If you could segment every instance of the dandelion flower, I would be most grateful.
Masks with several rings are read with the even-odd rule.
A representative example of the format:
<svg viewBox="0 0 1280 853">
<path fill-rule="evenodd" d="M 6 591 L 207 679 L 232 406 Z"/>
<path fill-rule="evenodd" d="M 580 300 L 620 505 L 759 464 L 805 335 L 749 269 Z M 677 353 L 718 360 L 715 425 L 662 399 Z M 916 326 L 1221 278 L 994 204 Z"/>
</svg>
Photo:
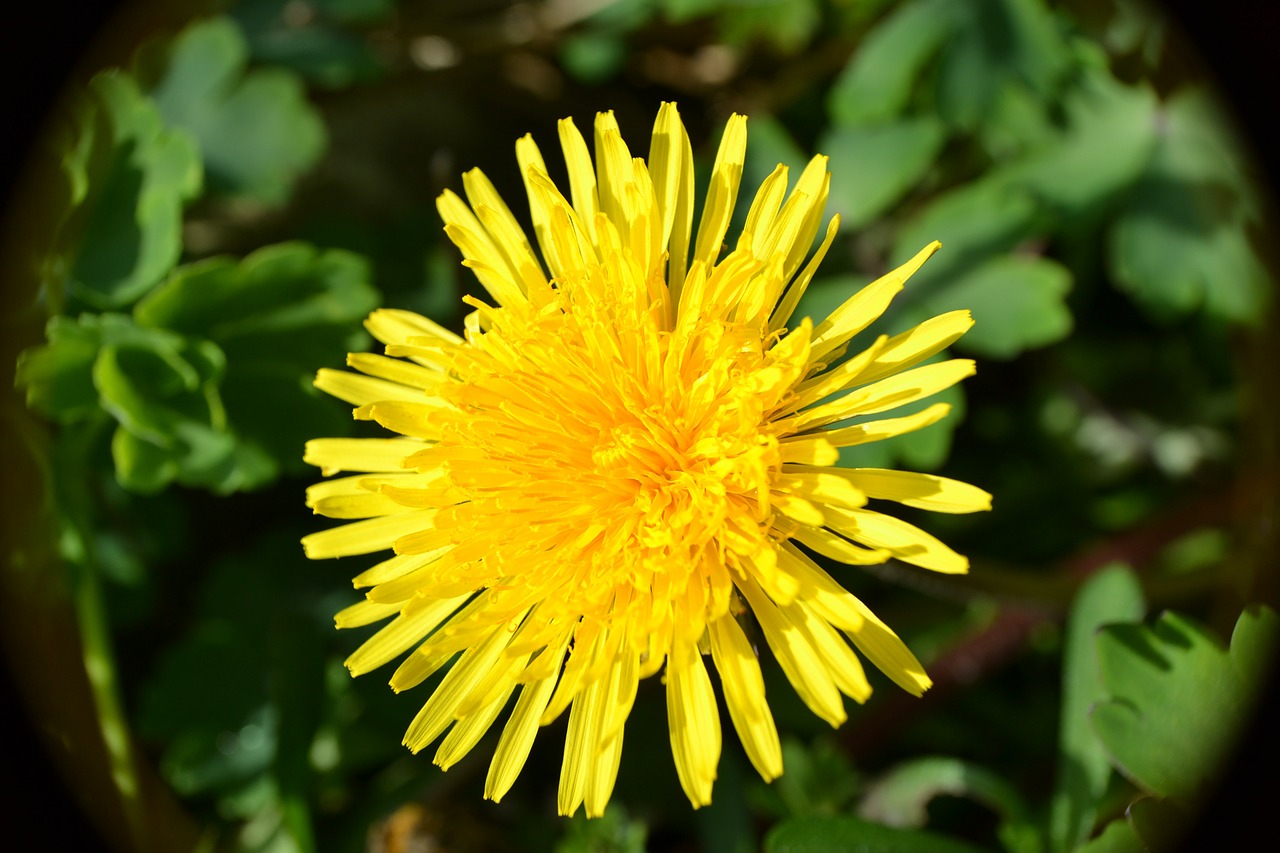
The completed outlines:
<svg viewBox="0 0 1280 853">
<path fill-rule="evenodd" d="M 692 149 L 674 104 L 661 106 L 646 160 L 632 156 L 611 112 L 596 116 L 593 159 L 572 120 L 559 122 L 570 198 L 550 180 L 541 153 L 529 135 L 515 143 L 538 249 L 479 169 L 462 176 L 466 200 L 447 190 L 437 201 L 446 231 L 490 298 L 472 299 L 462 338 L 409 311 L 379 310 L 365 323 L 386 354 L 350 354 L 351 372 L 321 369 L 315 384 L 395 435 L 381 438 L 312 440 L 304 458 L 327 474 L 348 473 L 310 487 L 307 501 L 317 514 L 351 521 L 303 540 L 312 559 L 395 552 L 353 579 L 367 598 L 337 615 L 339 628 L 388 621 L 346 661 L 352 674 L 364 674 L 408 652 L 390 679 L 396 692 L 416 686 L 455 659 L 403 737 L 415 753 L 443 736 L 434 761 L 446 770 L 477 744 L 517 693 L 490 764 L 484 796 L 499 801 L 526 762 L 537 729 L 570 711 L 557 799 L 561 814 L 602 814 L 617 777 L 626 721 L 641 680 L 663 672 L 672 752 L 680 781 L 694 808 L 710 802 L 721 746 L 720 717 L 706 658 L 718 672 L 730 718 L 753 765 L 767 781 L 783 773 L 779 741 L 750 633 L 758 631 L 807 707 L 834 727 L 846 719 L 841 693 L 863 703 L 872 691 L 854 648 L 904 689 L 919 696 L 931 683 L 917 659 L 891 630 L 815 562 L 812 553 L 857 566 L 895 559 L 947 574 L 967 571 L 967 560 L 920 529 L 867 505 L 884 500 L 947 513 L 987 509 L 991 496 L 968 484 L 913 472 L 835 467 L 839 449 L 899 435 L 933 424 L 948 412 L 940 402 L 907 416 L 878 417 L 950 386 L 973 372 L 971 360 L 955 359 L 919 366 L 971 327 L 968 311 L 949 312 L 845 357 L 852 338 L 874 321 L 938 244 L 861 290 L 819 324 L 793 313 L 837 231 L 835 216 L 811 259 L 829 187 L 825 156 L 811 160 L 788 195 L 788 170 L 780 164 L 758 189 L 735 244 L 724 246 L 745 160 L 746 118 L 732 116 L 721 141 L 695 235 Z"/>
</svg>

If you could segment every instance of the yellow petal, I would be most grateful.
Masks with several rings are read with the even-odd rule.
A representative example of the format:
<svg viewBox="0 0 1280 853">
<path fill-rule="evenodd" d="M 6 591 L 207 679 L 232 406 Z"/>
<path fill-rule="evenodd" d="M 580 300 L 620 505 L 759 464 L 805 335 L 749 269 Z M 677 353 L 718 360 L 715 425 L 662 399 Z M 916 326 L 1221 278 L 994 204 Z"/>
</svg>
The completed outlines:
<svg viewBox="0 0 1280 853">
<path fill-rule="evenodd" d="M 745 159 L 746 135 L 746 117 L 738 114 L 733 114 L 728 121 L 714 162 L 706 199 L 703 209 L 694 252 L 694 259 L 708 266 L 713 266 L 719 256 L 732 213 L 738 191 Z"/>
<path fill-rule="evenodd" d="M 785 543 L 780 550 L 780 568 L 794 575 L 796 582 L 806 590 L 805 604 L 821 617 L 845 632 L 864 655 L 897 684 L 917 697 L 932 684 L 919 662 L 902 641 L 858 599 L 842 587 L 815 563 L 790 543 Z"/>
<path fill-rule="evenodd" d="M 424 639 L 465 602 L 467 597 L 460 597 L 433 601 L 412 609 L 408 608 L 367 640 L 346 659 L 345 665 L 353 676 L 364 674 L 383 665 Z"/>
<path fill-rule="evenodd" d="M 944 349 L 965 334 L 974 324 L 969 310 L 957 310 L 934 317 L 906 331 L 890 338 L 882 350 L 860 376 L 862 382 L 871 382 L 913 366 Z"/>
<path fill-rule="evenodd" d="M 515 707 L 504 728 L 490 765 L 485 785 L 485 798 L 499 802 L 514 782 L 527 759 L 537 732 L 539 720 L 555 685 L 556 675 L 552 674 L 537 681 L 523 685 Z"/>
<path fill-rule="evenodd" d="M 429 526 L 435 510 L 411 510 L 400 514 L 358 521 L 312 534 L 303 538 L 302 542 L 306 555 L 312 559 L 319 559 L 366 554 L 390 548 L 395 541 L 402 536 Z"/>
<path fill-rule="evenodd" d="M 790 682 L 806 705 L 818 716 L 835 728 L 845 721 L 846 716 L 836 683 L 824 662 L 804 634 L 781 609 L 768 599 L 751 579 L 739 578 L 739 587 L 743 592 L 765 635 L 766 640 Z"/>
<path fill-rule="evenodd" d="M 834 465 L 839 455 L 835 448 L 853 446 L 894 437 L 927 427 L 943 419 L 950 411 L 950 405 L 945 403 L 935 403 L 918 413 L 897 418 L 875 420 L 837 429 L 824 431 L 817 436 L 809 436 L 781 439 L 785 462 L 800 462 L 819 466 Z M 800 454 L 786 452 L 791 443 L 799 444 L 805 441 L 815 441 L 819 439 L 827 443 L 835 453 L 835 459 L 829 462 L 813 461 L 796 458 Z"/>
<path fill-rule="evenodd" d="M 342 471 L 369 472 L 404 472 L 403 460 L 426 446 L 423 442 L 408 438 L 371 439 L 323 438 L 308 441 L 305 446 L 303 461 L 321 468 L 325 476 Z"/>
<path fill-rule="evenodd" d="M 934 475 L 885 469 L 855 468 L 836 472 L 870 498 L 890 500 L 926 510 L 949 513 L 967 513 L 991 509 L 991 495 L 982 489 L 960 481 Z"/>
<path fill-rule="evenodd" d="M 968 560 L 948 547 L 933 536 L 900 519 L 865 509 L 851 509 L 829 508 L 825 514 L 828 527 L 854 540 L 888 552 L 897 559 L 943 573 L 965 573 L 968 569 Z"/>
<path fill-rule="evenodd" d="M 767 783 L 782 774 L 783 765 L 779 739 L 774 721 L 765 698 L 765 687 L 758 660 L 745 634 L 733 616 L 727 614 L 708 625 L 713 659 L 724 688 L 726 702 L 735 728 L 751 762 Z"/>
<path fill-rule="evenodd" d="M 666 674 L 668 719 L 673 754 L 681 786 L 695 809 L 709 804 L 721 747 L 721 733 L 714 693 L 701 655 L 694 651 L 669 660 Z"/>
<path fill-rule="evenodd" d="M 833 351 L 869 325 L 882 314 L 896 294 L 901 291 L 906 281 L 942 245 L 935 240 L 905 264 L 867 285 L 839 307 L 815 329 L 813 350 L 815 359 Z"/>
<path fill-rule="evenodd" d="M 804 432 L 852 417 L 876 414 L 908 404 L 932 395 L 953 385 L 974 373 L 975 365 L 971 359 L 955 359 L 912 369 L 889 377 L 846 394 L 833 401 L 804 410 L 780 422 L 789 432 Z"/>
</svg>

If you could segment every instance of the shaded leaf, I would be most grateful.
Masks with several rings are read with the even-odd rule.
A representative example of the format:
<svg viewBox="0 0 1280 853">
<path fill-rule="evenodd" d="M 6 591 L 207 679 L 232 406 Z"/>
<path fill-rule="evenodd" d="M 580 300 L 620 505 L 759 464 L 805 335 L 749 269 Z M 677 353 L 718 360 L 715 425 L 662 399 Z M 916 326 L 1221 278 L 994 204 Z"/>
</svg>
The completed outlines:
<svg viewBox="0 0 1280 853">
<path fill-rule="evenodd" d="M 902 828 L 923 828 L 928 822 L 927 805 L 939 795 L 965 797 L 989 807 L 1001 817 L 1000 835 L 1010 850 L 1035 851 L 1041 848 L 1038 831 L 1032 822 L 1025 802 L 1014 786 L 990 770 L 958 759 L 946 757 L 930 757 L 905 762 L 871 784 L 859 810 L 860 816 L 890 826 Z"/>
<path fill-rule="evenodd" d="M 1126 817 L 1134 833 L 1147 851 L 1158 853 L 1180 849 L 1179 842 L 1184 839 L 1186 831 L 1191 822 L 1191 814 L 1175 805 L 1172 800 L 1143 797 L 1131 803 L 1126 811 Z"/>
<path fill-rule="evenodd" d="M 349 30 L 350 26 L 370 26 L 387 20 L 395 9 L 391 0 L 313 0 L 306 8 L 310 14 L 298 15 L 298 5 L 290 6 L 290 0 L 250 0 L 236 4 L 228 11 L 242 28 L 254 61 L 284 66 L 301 73 L 310 81 L 329 88 L 338 88 L 373 79 L 384 71 L 384 66 L 370 47 L 368 40 Z"/>
<path fill-rule="evenodd" d="M 821 12 L 817 0 L 754 0 L 750 3 L 722 5 L 719 24 L 722 39 L 729 44 L 747 45 L 756 41 L 768 43 L 783 53 L 794 53 L 810 40 L 821 21 Z"/>
<path fill-rule="evenodd" d="M 165 126 L 154 104 L 140 93 L 134 79 L 121 71 L 108 71 L 94 77 L 89 83 L 91 122 L 83 130 L 87 134 L 67 156 L 65 167 L 73 176 L 73 198 L 83 198 L 83 207 L 68 226 L 74 246 L 69 269 L 69 290 L 72 296 L 99 309 L 125 306 L 147 292 L 170 270 L 182 251 L 181 224 L 183 205 L 199 192 L 203 177 L 196 145 L 186 132 Z"/>
<path fill-rule="evenodd" d="M 917 0 L 899 6 L 867 34 L 833 86 L 827 99 L 827 108 L 833 126 L 870 124 L 896 118 L 905 111 L 917 81 L 925 66 L 936 53 L 955 25 L 957 5 L 946 0 Z"/>
<path fill-rule="evenodd" d="M 949 122 L 961 128 L 972 129 L 980 125 L 991 112 L 1005 87 L 1016 84 L 1025 85 L 1042 97 L 1050 95 L 1068 67 L 1068 55 L 1054 18 L 1041 0 L 972 0 L 963 4 L 955 4 L 962 13 L 942 56 L 938 73 L 937 106 L 939 114 Z"/>
<path fill-rule="evenodd" d="M 1192 90 L 1172 97 L 1160 116 L 1161 133 L 1154 155 L 1110 233 L 1108 259 L 1115 282 L 1156 318 L 1183 315 L 1201 307 L 1212 315 L 1238 322 L 1259 321 L 1269 278 L 1244 229 L 1257 208 L 1238 161 L 1223 134 L 1203 131 L 1207 109 L 1200 94 Z"/>
<path fill-rule="evenodd" d="M 1095 644 L 1096 630 L 1109 623 L 1138 621 L 1144 614 L 1142 590 L 1134 574 L 1126 567 L 1114 565 L 1100 570 L 1082 586 L 1073 603 L 1066 630 L 1062 684 L 1062 706 L 1059 727 L 1059 764 L 1055 789 L 1051 802 L 1050 832 L 1054 850 L 1063 851 L 1074 849 L 1087 838 L 1096 818 L 1098 802 L 1105 792 L 1112 771 L 1108 754 L 1095 736 L 1089 720 L 1089 707 L 1106 697 L 1100 676 Z"/>
<path fill-rule="evenodd" d="M 218 190 L 275 204 L 285 200 L 298 176 L 317 162 L 325 147 L 326 133 L 318 112 L 307 102 L 303 83 L 295 73 L 280 68 L 246 71 L 249 50 L 239 27 L 229 18 L 215 18 L 194 24 L 175 39 L 167 71 L 152 93 L 167 123 L 188 131 L 197 139 L 211 185 Z"/>
<path fill-rule="evenodd" d="M 602 816 L 596 819 L 587 819 L 584 814 L 565 821 L 565 835 L 555 843 L 554 853 L 642 853 L 646 850 L 647 826 L 643 820 L 629 816 L 626 810 L 621 804 L 614 802 L 609 805 Z"/>
<path fill-rule="evenodd" d="M 1103 831 L 1095 838 L 1076 848 L 1077 853 L 1146 853 L 1146 849 L 1127 820 L 1121 819 L 1107 824 Z"/>
</svg>

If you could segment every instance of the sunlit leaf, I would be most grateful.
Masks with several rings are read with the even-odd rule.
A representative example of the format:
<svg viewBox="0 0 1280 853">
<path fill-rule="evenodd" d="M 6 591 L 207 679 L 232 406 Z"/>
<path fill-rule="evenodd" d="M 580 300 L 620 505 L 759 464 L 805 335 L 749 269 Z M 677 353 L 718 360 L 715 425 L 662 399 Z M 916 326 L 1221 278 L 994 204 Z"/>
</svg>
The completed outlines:
<svg viewBox="0 0 1280 853">
<path fill-rule="evenodd" d="M 921 298 L 929 314 L 966 308 L 972 311 L 975 324 L 956 344 L 957 348 L 990 358 L 1010 359 L 1026 350 L 1053 343 L 1066 337 L 1072 329 L 1072 316 L 1064 301 L 1073 284 L 1070 270 L 1055 261 L 1041 257 L 1018 255 L 998 255 L 990 260 L 964 271 Z"/>
<path fill-rule="evenodd" d="M 339 366 L 348 351 L 362 349 L 367 339 L 357 325 L 379 302 L 378 292 L 369 284 L 369 265 L 363 257 L 340 250 L 322 251 L 303 243 L 288 243 L 263 248 L 239 261 L 222 256 L 182 267 L 134 309 L 140 325 L 170 329 L 215 342 L 227 355 L 227 373 L 220 389 L 229 421 L 259 463 L 270 460 L 271 477 L 282 466 L 287 470 L 301 466 L 299 449 L 308 437 L 345 434 L 350 430 L 349 414 L 315 391 L 310 382 L 319 366 Z"/>
<path fill-rule="evenodd" d="M 1107 75 L 1094 75 L 1078 88 L 1065 106 L 1069 128 L 1052 143 L 1011 168 L 1020 181 L 1061 216 L 1071 218 L 1083 217 L 1112 200 L 1132 185 L 1147 164 L 1157 138 L 1155 95 L 1148 88 L 1122 86 Z"/>
<path fill-rule="evenodd" d="M 850 125 L 836 128 L 820 139 L 817 147 L 841 166 L 832 172 L 829 208 L 846 218 L 849 227 L 858 228 L 867 224 L 883 213 L 916 183 L 934 162 L 947 136 L 943 122 L 931 117 L 921 117 L 874 125 Z"/>
<path fill-rule="evenodd" d="M 1095 649 L 1095 632 L 1108 623 L 1140 621 L 1144 612 L 1142 590 L 1134 574 L 1123 566 L 1111 566 L 1099 571 L 1081 588 L 1072 606 L 1066 630 L 1062 684 L 1062 707 L 1059 726 L 1059 763 L 1056 786 L 1051 802 L 1050 832 L 1054 850 L 1062 851 L 1074 849 L 1087 838 L 1096 818 L 1097 805 L 1104 793 L 1111 774 L 1109 755 L 1095 736 L 1089 720 L 1089 707 L 1106 697 Z"/>
<path fill-rule="evenodd" d="M 1251 706 L 1252 693 L 1257 687 L 1258 665 L 1274 647 L 1280 628 L 1280 619 L 1267 608 L 1253 608 L 1241 615 L 1229 651 L 1202 627 L 1184 617 L 1166 612 L 1153 626 L 1117 625 L 1102 629 L 1097 638 L 1100 672 L 1110 700 L 1096 705 L 1091 714 L 1094 729 L 1119 769 L 1148 792 L 1190 799 L 1202 793 L 1226 757 Z"/>
<path fill-rule="evenodd" d="M 966 184 L 936 197 L 931 203 L 898 230 L 891 256 L 891 264 L 903 263 L 934 239 L 942 241 L 942 249 L 913 276 L 908 286 L 908 293 L 928 290 L 929 286 L 949 280 L 958 270 L 974 266 L 1011 249 L 1037 232 L 1040 226 L 1039 207 L 1028 191 L 1000 176 L 996 176 Z"/>
</svg>

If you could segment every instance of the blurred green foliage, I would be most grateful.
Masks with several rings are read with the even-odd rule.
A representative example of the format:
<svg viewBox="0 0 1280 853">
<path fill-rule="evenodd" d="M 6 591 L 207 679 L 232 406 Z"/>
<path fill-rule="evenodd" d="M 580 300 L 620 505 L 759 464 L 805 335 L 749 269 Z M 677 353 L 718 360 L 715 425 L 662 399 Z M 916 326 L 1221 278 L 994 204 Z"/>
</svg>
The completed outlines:
<svg viewBox="0 0 1280 853">
<path fill-rule="evenodd" d="M 1244 359 L 1268 308 L 1270 278 L 1257 248 L 1266 208 L 1252 168 L 1205 83 L 1176 59 L 1182 45 L 1157 14 L 1132 1 L 1047 3 L 1042 0 L 664 0 L 483 6 L 415 0 L 245 0 L 145 47 L 134 67 L 103 70 L 69 101 L 59 156 L 67 201 L 41 272 L 47 336 L 16 365 L 29 406 L 55 425 L 51 468 L 62 552 L 85 596 L 78 618 L 107 626 L 84 640 L 107 669 L 96 700 L 113 708 L 217 849 L 256 851 L 470 849 L 643 850 L 907 850 L 1110 851 L 1168 844 L 1231 742 L 1276 636 L 1272 611 L 1246 609 L 1227 649 L 1214 638 L 1253 596 L 1266 556 L 1246 553 L 1248 524 L 1224 510 L 1251 492 Z M 396 743 L 420 699 L 394 696 L 377 678 L 350 680 L 340 662 L 369 632 L 334 633 L 330 615 L 353 600 L 347 566 L 306 565 L 296 540 L 314 528 L 301 507 L 303 441 L 353 432 L 348 410 L 310 388 L 313 372 L 369 345 L 358 323 L 377 304 L 421 310 L 456 327 L 458 297 L 476 288 L 441 237 L 432 199 L 470 166 L 482 165 L 518 213 L 522 196 L 510 142 L 531 129 L 549 152 L 556 118 L 614 108 L 637 152 L 659 100 L 679 100 L 704 177 L 721 124 L 733 108 L 750 115 L 744 194 L 783 162 L 795 177 L 813 152 L 830 156 L 832 211 L 843 229 L 799 310 L 821 318 L 859 286 L 937 238 L 945 244 L 871 333 L 895 332 L 936 313 L 967 307 L 978 323 L 954 348 L 980 360 L 979 377 L 940 396 L 954 412 L 936 427 L 843 453 L 842 464 L 936 469 L 994 492 L 990 518 L 930 518 L 926 526 L 973 558 L 973 577 L 955 584 L 898 565 L 834 574 L 906 638 L 936 673 L 935 696 L 904 706 L 888 684 L 836 734 L 806 711 L 769 661 L 764 674 L 784 742 L 785 776 L 766 787 L 727 738 L 713 806 L 691 814 L 670 769 L 661 696 L 640 689 L 614 804 L 598 822 L 552 818 L 561 726 L 539 736 L 523 778 L 499 807 L 480 801 L 485 746 L 445 776 Z M 1088 558 L 1096 541 L 1136 571 Z M 1143 623 L 1148 604 L 1189 612 Z M 991 652 L 1010 631 L 1016 655 Z"/>
</svg>

